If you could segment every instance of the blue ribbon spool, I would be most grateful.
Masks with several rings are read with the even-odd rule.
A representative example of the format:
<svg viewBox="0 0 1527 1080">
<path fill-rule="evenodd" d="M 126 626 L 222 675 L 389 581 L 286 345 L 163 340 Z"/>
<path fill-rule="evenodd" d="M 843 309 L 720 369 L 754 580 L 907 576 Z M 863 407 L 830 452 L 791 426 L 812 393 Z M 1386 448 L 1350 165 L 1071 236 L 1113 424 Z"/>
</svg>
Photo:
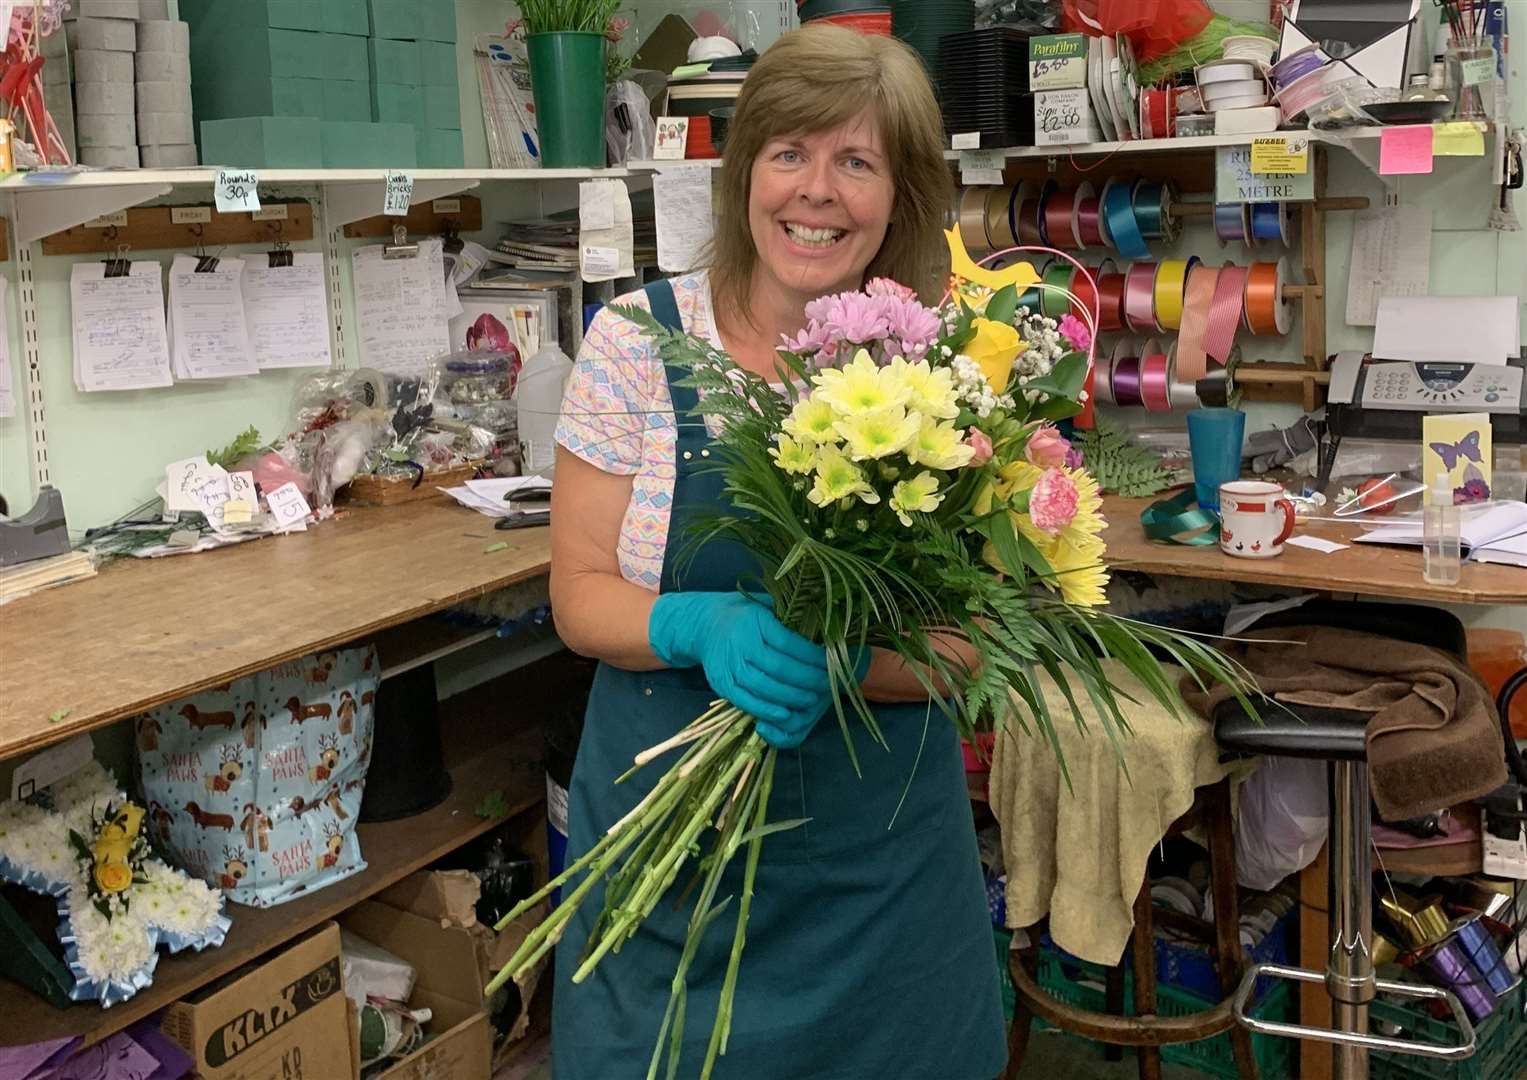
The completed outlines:
<svg viewBox="0 0 1527 1080">
<path fill-rule="evenodd" d="M 1135 189 L 1133 206 L 1135 218 L 1142 236 L 1146 239 L 1161 239 L 1165 231 L 1165 189 L 1163 184 L 1151 182 L 1141 182 Z"/>
<path fill-rule="evenodd" d="M 1456 937 L 1492 991 L 1499 996 L 1507 995 L 1514 985 L 1515 980 L 1508 969 L 1503 955 L 1495 941 L 1477 917 L 1456 925 Z"/>
<path fill-rule="evenodd" d="M 1223 243 L 1243 243 L 1247 241 L 1246 206 L 1240 203 L 1218 203 L 1214 209 L 1214 225 L 1217 238 Z"/>
<path fill-rule="evenodd" d="M 1136 215 L 1136 190 L 1141 186 L 1139 182 L 1120 181 L 1110 184 L 1103 197 L 1103 218 L 1114 246 L 1122 257 L 1132 260 L 1147 259 L 1150 253 Z"/>
<path fill-rule="evenodd" d="M 1282 204 L 1276 203 L 1256 203 L 1251 206 L 1252 237 L 1258 242 L 1272 242 L 1287 243 Z"/>
</svg>

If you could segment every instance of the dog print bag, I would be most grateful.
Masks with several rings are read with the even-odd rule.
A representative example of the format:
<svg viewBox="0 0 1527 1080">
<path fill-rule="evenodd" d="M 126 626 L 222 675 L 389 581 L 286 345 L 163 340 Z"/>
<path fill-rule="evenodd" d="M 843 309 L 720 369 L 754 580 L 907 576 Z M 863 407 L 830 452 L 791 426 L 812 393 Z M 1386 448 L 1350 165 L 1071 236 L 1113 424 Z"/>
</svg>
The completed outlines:
<svg viewBox="0 0 1527 1080">
<path fill-rule="evenodd" d="M 235 902 L 261 907 L 276 905 L 365 869 L 355 829 L 370 752 L 379 666 L 373 647 L 312 655 L 160 707 L 136 719 L 136 744 L 151 833 L 166 855 L 185 870 L 222 889 Z"/>
</svg>

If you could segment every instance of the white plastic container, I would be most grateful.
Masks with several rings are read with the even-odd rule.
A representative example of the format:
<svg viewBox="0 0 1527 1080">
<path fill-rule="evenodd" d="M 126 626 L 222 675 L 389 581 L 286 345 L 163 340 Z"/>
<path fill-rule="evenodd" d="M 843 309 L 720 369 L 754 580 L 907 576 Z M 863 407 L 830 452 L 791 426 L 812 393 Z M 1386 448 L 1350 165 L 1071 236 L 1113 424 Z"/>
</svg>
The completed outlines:
<svg viewBox="0 0 1527 1080">
<path fill-rule="evenodd" d="M 554 432 L 558 422 L 565 385 L 574 364 L 556 345 L 548 345 L 529 359 L 521 370 L 515 395 L 518 433 L 521 446 L 523 474 L 550 477 L 553 473 L 555 457 Z"/>
</svg>

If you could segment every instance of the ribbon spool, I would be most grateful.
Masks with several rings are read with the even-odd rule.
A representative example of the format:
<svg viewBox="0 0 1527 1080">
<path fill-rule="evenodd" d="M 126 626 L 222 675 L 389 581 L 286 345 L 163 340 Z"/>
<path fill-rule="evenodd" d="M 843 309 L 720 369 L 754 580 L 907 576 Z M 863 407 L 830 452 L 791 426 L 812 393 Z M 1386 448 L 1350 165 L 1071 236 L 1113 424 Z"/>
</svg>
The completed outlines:
<svg viewBox="0 0 1527 1080">
<path fill-rule="evenodd" d="M 1168 355 L 1157 340 L 1149 339 L 1142 348 L 1140 358 L 1141 398 L 1146 411 L 1157 412 L 1171 411 L 1170 391 L 1171 373 Z"/>
<path fill-rule="evenodd" d="M 1124 301 L 1126 277 L 1123 273 L 1118 272 L 1112 260 L 1106 260 L 1097 273 L 1099 316 L 1098 330 L 1104 332 L 1124 330 L 1125 326 Z"/>
<path fill-rule="evenodd" d="M 1041 277 L 1045 287 L 1040 289 L 1040 311 L 1046 318 L 1059 319 L 1071 310 L 1071 300 L 1069 294 L 1072 290 L 1072 281 L 1077 269 L 1068 261 L 1063 259 L 1055 259 L 1044 271 Z"/>
<path fill-rule="evenodd" d="M 1077 233 L 1076 215 L 1078 196 L 1078 190 L 1054 190 L 1049 192 L 1042 205 L 1040 212 L 1044 227 L 1043 231 L 1051 246 L 1061 250 L 1079 250 L 1082 245 Z"/>
<path fill-rule="evenodd" d="M 1175 187 L 1168 181 L 1164 183 L 1142 182 L 1135 189 L 1133 203 L 1134 214 L 1142 237 L 1147 240 L 1161 240 L 1169 243 L 1176 239 L 1178 225 L 1175 215 L 1175 205 L 1177 198 Z"/>
<path fill-rule="evenodd" d="M 1008 200 L 1008 214 L 1007 233 L 1014 238 L 1014 246 L 1026 243 L 1020 230 L 1020 215 L 1023 204 L 1034 197 L 1035 186 L 1031 181 L 1023 180 L 1010 188 Z"/>
<path fill-rule="evenodd" d="M 1177 368 L 1178 343 L 1173 342 L 1168 351 L 1168 363 L 1170 375 L 1169 398 L 1169 406 L 1172 411 L 1197 408 L 1200 404 L 1197 385 L 1195 381 L 1183 378 Z"/>
<path fill-rule="evenodd" d="M 1158 266 L 1153 262 L 1135 262 L 1125 272 L 1124 305 L 1125 320 L 1129 328 L 1139 333 L 1153 333 L 1160 329 L 1155 319 L 1155 282 Z"/>
<path fill-rule="evenodd" d="M 993 251 L 1004 250 L 1017 245 L 1009 227 L 1009 204 L 1013 189 L 1007 185 L 987 188 L 983 213 L 985 234 Z"/>
<path fill-rule="evenodd" d="M 1238 408 L 1240 403 L 1240 392 L 1235 377 L 1242 359 L 1238 348 L 1233 348 L 1223 367 L 1209 372 L 1194 383 L 1198 403 L 1204 407 L 1217 407 Z"/>
<path fill-rule="evenodd" d="M 1306 75 L 1323 67 L 1328 61 L 1324 53 L 1316 45 L 1309 45 L 1282 58 L 1270 68 L 1270 75 L 1274 85 L 1281 88 L 1290 85 Z"/>
<path fill-rule="evenodd" d="M 1074 271 L 1071 281 L 1071 290 L 1075 298 L 1070 305 L 1070 313 L 1077 319 L 1086 324 L 1091 320 L 1091 312 L 1097 307 L 1098 295 L 1096 289 L 1097 272 L 1089 274 Z"/>
<path fill-rule="evenodd" d="M 1239 203 L 1221 203 L 1214 206 L 1214 225 L 1217 238 L 1222 246 L 1232 243 L 1247 243 L 1251 233 L 1249 204 Z"/>
<path fill-rule="evenodd" d="M 1227 263 L 1219 272 L 1209 310 L 1208 323 L 1202 340 L 1206 354 L 1222 364 L 1226 361 L 1234 344 L 1235 333 L 1242 320 L 1247 270 L 1232 263 Z"/>
<path fill-rule="evenodd" d="M 1095 363 L 1093 392 L 1096 402 L 1105 405 L 1116 405 L 1112 390 L 1113 353 L 1106 356 L 1099 355 Z"/>
<path fill-rule="evenodd" d="M 1140 109 L 1141 137 L 1145 139 L 1167 138 L 1172 136 L 1176 97 L 1169 89 L 1147 88 L 1140 92 Z"/>
<path fill-rule="evenodd" d="M 1178 360 L 1177 369 L 1181 378 L 1191 382 L 1203 377 L 1207 369 L 1207 355 L 1205 344 L 1220 269 L 1198 262 L 1187 270 L 1184 304 L 1178 346 Z"/>
<path fill-rule="evenodd" d="M 1248 269 L 1244 289 L 1244 322 L 1250 332 L 1258 336 L 1270 334 L 1286 335 L 1290 328 L 1290 315 L 1288 305 L 1284 303 L 1283 293 L 1287 278 L 1287 260 L 1281 257 L 1276 263 L 1258 262 Z"/>
<path fill-rule="evenodd" d="M 967 247 L 985 252 L 990 251 L 985 222 L 985 202 L 988 189 L 980 187 L 967 187 L 962 190 L 958 210 L 958 225 L 961 236 Z"/>
<path fill-rule="evenodd" d="M 1187 275 L 1191 269 L 1199 261 L 1195 255 L 1186 260 L 1165 260 L 1160 263 L 1155 276 L 1154 289 L 1154 302 L 1155 322 L 1162 330 L 1177 330 L 1181 328 Z"/>
<path fill-rule="evenodd" d="M 1084 247 L 1109 247 L 1104 228 L 1101 200 L 1095 192 L 1091 184 L 1085 182 L 1078 188 L 1077 207 L 1077 234 Z"/>
<path fill-rule="evenodd" d="M 1119 355 L 1126 348 L 1122 344 L 1115 350 L 1111 379 L 1112 395 L 1115 405 L 1122 407 L 1137 407 L 1144 404 L 1141 381 L 1141 359 L 1134 355 Z"/>
<path fill-rule="evenodd" d="M 1190 546 L 1205 546 L 1219 544 L 1220 522 L 1214 511 L 1197 507 L 1194 486 L 1190 484 L 1185 490 L 1171 498 L 1153 503 L 1141 514 L 1141 524 L 1148 540 Z"/>
<path fill-rule="evenodd" d="M 1112 178 L 1105 186 L 1102 197 L 1102 215 L 1108 237 L 1121 257 L 1133 260 L 1148 258 L 1150 253 L 1135 213 L 1135 191 L 1140 182 Z"/>
<path fill-rule="evenodd" d="M 1289 242 L 1290 217 L 1287 203 L 1257 203 L 1250 205 L 1250 223 L 1249 234 L 1256 243 L 1278 242 L 1287 248 Z"/>
</svg>

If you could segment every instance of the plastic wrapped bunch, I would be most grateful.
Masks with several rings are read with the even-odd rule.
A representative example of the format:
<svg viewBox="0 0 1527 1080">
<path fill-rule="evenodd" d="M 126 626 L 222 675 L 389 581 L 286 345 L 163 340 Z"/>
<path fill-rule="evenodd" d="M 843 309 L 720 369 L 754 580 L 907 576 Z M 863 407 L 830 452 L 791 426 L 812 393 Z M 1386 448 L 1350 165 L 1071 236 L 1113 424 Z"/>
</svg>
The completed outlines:
<svg viewBox="0 0 1527 1080">
<path fill-rule="evenodd" d="M 1048 0 L 975 0 L 975 28 L 985 28 L 997 26 L 1010 26 L 1038 33 L 1053 33 L 1060 27 L 1060 6 Z"/>
</svg>

